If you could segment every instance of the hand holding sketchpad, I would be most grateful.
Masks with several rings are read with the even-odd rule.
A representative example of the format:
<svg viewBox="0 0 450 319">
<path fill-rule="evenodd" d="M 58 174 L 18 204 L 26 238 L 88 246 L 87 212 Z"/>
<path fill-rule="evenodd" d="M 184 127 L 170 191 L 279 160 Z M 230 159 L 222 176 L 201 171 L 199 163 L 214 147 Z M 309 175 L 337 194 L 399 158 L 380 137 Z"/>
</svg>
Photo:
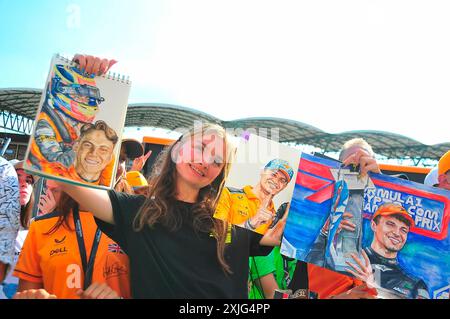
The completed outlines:
<svg viewBox="0 0 450 319">
<path fill-rule="evenodd" d="M 118 164 L 121 137 L 124 125 L 130 88 L 130 82 L 123 77 L 112 74 L 97 76 L 83 72 L 83 67 L 56 54 L 52 60 L 50 70 L 37 112 L 35 123 L 26 154 L 24 167 L 31 173 L 49 178 L 97 188 L 109 189 L 113 187 L 115 169 Z M 83 63 L 82 59 L 78 55 L 78 62 Z"/>
</svg>

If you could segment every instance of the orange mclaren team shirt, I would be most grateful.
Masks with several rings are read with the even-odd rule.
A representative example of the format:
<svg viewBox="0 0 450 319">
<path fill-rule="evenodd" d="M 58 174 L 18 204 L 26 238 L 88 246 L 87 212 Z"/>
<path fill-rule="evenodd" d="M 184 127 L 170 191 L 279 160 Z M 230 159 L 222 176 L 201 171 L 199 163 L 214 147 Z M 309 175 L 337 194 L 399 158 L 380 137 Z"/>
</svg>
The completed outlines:
<svg viewBox="0 0 450 319">
<path fill-rule="evenodd" d="M 53 234 L 46 234 L 58 221 L 59 213 L 51 213 L 36 218 L 31 224 L 13 275 L 21 279 L 36 283 L 42 283 L 45 290 L 59 298 L 69 299 L 78 297 L 75 292 L 83 286 L 84 274 L 72 214 L 68 218 L 70 226 L 72 230 L 68 230 L 66 226 L 61 225 Z M 95 260 L 92 279 L 92 283 L 107 283 L 121 297 L 130 299 L 129 262 L 128 258 L 117 243 L 102 233 Z M 80 212 L 80 218 L 82 226 L 87 257 L 89 261 L 94 236 L 97 228 L 93 215 L 88 212 Z"/>
<path fill-rule="evenodd" d="M 253 193 L 252 186 L 246 186 L 242 189 L 240 189 L 229 187 L 224 187 L 219 199 L 214 216 L 216 218 L 227 221 L 232 224 L 239 225 L 245 222 L 246 220 L 255 216 L 261 204 L 261 202 L 257 196 Z M 265 234 L 271 223 L 267 223 L 256 228 L 255 232 L 261 234 Z M 271 211 L 274 216 L 276 212 L 272 201 L 267 209 Z"/>
<path fill-rule="evenodd" d="M 332 296 L 340 294 L 351 289 L 355 287 L 363 284 L 363 282 L 348 276 L 341 274 L 313 264 L 308 264 L 308 268 L 309 288 L 312 291 L 317 293 L 319 299 L 326 299 Z"/>
</svg>

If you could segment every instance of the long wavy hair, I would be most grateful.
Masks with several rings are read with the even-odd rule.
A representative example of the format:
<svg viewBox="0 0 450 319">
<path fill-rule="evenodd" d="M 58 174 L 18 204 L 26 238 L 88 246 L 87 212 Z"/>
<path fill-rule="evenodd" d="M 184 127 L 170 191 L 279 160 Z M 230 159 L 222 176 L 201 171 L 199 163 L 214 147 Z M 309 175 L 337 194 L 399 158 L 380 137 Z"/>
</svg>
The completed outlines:
<svg viewBox="0 0 450 319">
<path fill-rule="evenodd" d="M 164 149 L 159 155 L 153 167 L 152 172 L 149 178 L 149 192 L 145 201 L 134 221 L 134 227 L 135 231 L 140 231 L 147 225 L 150 227 L 158 223 L 164 226 L 170 231 L 177 231 L 181 226 L 182 218 L 173 207 L 176 200 L 176 187 L 177 175 L 176 164 L 172 159 L 172 152 L 175 147 L 183 145 L 186 141 L 190 141 L 193 136 L 201 132 L 192 128 L 190 131 L 182 135 L 179 140 Z M 235 148 L 231 142 L 224 129 L 220 126 L 207 123 L 202 126 L 201 134 L 213 132 L 216 137 L 222 138 L 225 146 L 224 163 L 222 170 L 212 183 L 200 189 L 197 200 L 192 209 L 193 219 L 193 227 L 196 232 L 204 232 L 211 233 L 215 238 L 217 242 L 217 256 L 219 263 L 225 272 L 231 273 L 230 268 L 226 262 L 224 257 L 225 243 L 228 227 L 227 223 L 213 217 L 217 204 L 220 193 L 224 185 L 225 179 L 229 172 L 230 166 L 235 153 Z"/>
<path fill-rule="evenodd" d="M 33 181 L 31 194 L 29 199 L 27 203 L 25 205 L 21 205 L 20 212 L 20 222 L 21 226 L 25 229 L 29 229 L 29 226 L 32 216 L 33 207 L 35 202 L 34 189 L 34 184 L 35 178 L 33 175 L 29 174 L 24 171 L 22 162 L 19 162 L 19 164 L 16 164 L 15 167 L 17 174 L 19 174 L 19 170 L 21 170 L 31 177 Z"/>
<path fill-rule="evenodd" d="M 25 229 L 28 229 L 32 215 L 33 206 L 35 201 L 34 192 L 32 192 L 29 200 L 27 204 L 23 205 L 21 205 L 20 216 L 20 222 L 21 226 Z"/>
<path fill-rule="evenodd" d="M 56 222 L 50 229 L 46 234 L 51 234 L 57 231 L 61 226 L 65 227 L 68 231 L 75 231 L 71 227 L 69 221 L 69 217 L 72 211 L 77 207 L 78 203 L 73 199 L 65 192 L 61 192 L 60 198 L 57 204 L 55 211 L 59 212 L 58 220 Z"/>
</svg>

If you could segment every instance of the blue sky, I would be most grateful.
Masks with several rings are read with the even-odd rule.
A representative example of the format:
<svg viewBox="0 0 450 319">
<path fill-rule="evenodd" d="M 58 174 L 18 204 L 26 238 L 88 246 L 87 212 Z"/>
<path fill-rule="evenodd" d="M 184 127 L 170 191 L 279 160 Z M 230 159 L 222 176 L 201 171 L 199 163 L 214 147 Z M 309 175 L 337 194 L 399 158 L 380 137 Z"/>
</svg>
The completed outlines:
<svg viewBox="0 0 450 319">
<path fill-rule="evenodd" d="M 384 130 L 408 136 L 426 144 L 450 142 L 448 124 L 450 93 L 450 3 L 446 1 L 370 1 L 364 0 L 344 1 L 186 0 L 142 1 L 0 1 L 0 71 L 0 87 L 18 87 L 43 88 L 51 57 L 55 52 L 70 56 L 76 53 L 86 53 L 119 60 L 113 71 L 129 74 L 133 83 L 129 103 L 147 102 L 175 104 L 197 109 L 227 120 L 245 117 L 284 117 L 307 123 L 332 133 L 354 130 Z"/>
</svg>

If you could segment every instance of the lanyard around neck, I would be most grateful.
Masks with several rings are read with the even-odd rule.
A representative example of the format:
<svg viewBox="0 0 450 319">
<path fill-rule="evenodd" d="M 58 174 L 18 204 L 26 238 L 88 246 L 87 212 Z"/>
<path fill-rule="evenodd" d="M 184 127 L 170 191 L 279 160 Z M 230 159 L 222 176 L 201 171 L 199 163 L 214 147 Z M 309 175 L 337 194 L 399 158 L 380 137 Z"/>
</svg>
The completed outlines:
<svg viewBox="0 0 450 319">
<path fill-rule="evenodd" d="M 282 254 L 283 266 L 283 273 L 284 281 L 287 288 L 290 284 L 291 280 L 289 265 L 287 258 L 283 255 Z"/>
<path fill-rule="evenodd" d="M 81 221 L 79 213 L 78 205 L 77 204 L 73 211 L 73 217 L 76 230 L 77 241 L 83 268 L 84 276 L 83 290 L 85 290 L 91 285 L 95 259 L 98 247 L 101 237 L 102 233 L 98 227 L 95 234 L 88 262 L 87 258 L 86 247 L 85 248 L 84 236 L 82 228 Z"/>
</svg>

